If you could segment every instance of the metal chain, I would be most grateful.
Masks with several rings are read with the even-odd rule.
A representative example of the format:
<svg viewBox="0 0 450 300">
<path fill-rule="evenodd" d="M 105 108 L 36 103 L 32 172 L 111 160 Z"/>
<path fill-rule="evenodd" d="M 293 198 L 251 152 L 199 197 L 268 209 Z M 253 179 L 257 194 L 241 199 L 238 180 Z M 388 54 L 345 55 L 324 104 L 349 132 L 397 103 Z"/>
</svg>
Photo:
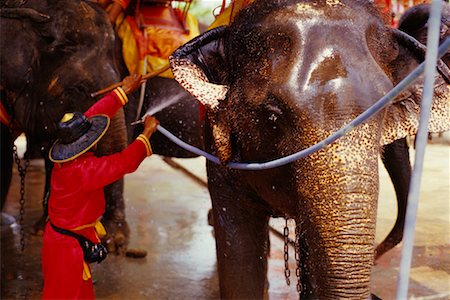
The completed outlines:
<svg viewBox="0 0 450 300">
<path fill-rule="evenodd" d="M 295 233 L 295 254 L 296 266 L 297 288 L 297 292 L 300 294 L 302 292 L 301 275 L 301 270 L 300 253 L 301 249 L 300 240 L 300 222 L 296 222 Z"/>
<path fill-rule="evenodd" d="M 289 233 L 288 222 L 288 218 L 285 218 L 285 224 L 283 233 L 284 241 L 284 260 L 285 268 L 284 273 L 287 285 L 289 286 L 290 284 L 290 276 L 291 272 L 290 272 L 288 260 L 289 260 Z"/>
<path fill-rule="evenodd" d="M 26 158 L 23 167 L 21 161 L 18 155 L 17 147 L 13 141 L 13 152 L 15 163 L 17 164 L 17 168 L 20 178 L 20 201 L 19 199 L 20 207 L 20 216 L 19 220 L 20 230 L 20 243 L 22 253 L 25 247 L 25 240 L 24 223 L 24 219 L 25 209 L 24 211 L 25 203 L 25 180 L 26 172 L 30 162 L 30 158 Z M 12 136 L 13 136 L 11 121 L 9 128 Z"/>
</svg>

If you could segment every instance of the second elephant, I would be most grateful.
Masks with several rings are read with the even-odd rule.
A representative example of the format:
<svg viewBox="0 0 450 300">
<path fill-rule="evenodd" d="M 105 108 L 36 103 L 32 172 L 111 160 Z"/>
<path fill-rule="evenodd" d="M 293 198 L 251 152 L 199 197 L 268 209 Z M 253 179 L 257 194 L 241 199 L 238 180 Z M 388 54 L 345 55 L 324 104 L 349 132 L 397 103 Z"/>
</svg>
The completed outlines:
<svg viewBox="0 0 450 300">
<path fill-rule="evenodd" d="M 216 153 L 224 164 L 230 161 L 266 161 L 289 155 L 323 140 L 369 107 L 409 73 L 420 61 L 413 42 L 405 42 L 404 35 L 387 27 L 375 8 L 368 1 L 311 1 L 291 0 L 270 2 L 258 0 L 240 13 L 231 26 L 210 31 L 177 50 L 170 59 L 176 79 L 208 108 L 208 119 L 205 138 L 208 151 Z M 421 82 L 417 82 L 398 97 L 392 105 L 331 145 L 303 159 L 282 167 L 263 171 L 239 171 L 208 162 L 207 168 L 215 228 L 220 289 L 222 298 L 263 298 L 266 280 L 268 245 L 268 221 L 271 216 L 296 220 L 296 237 L 302 277 L 302 297 L 312 294 L 321 299 L 353 298 L 366 299 L 369 295 L 370 275 L 374 257 L 374 243 L 378 185 L 378 156 L 382 146 L 416 132 L 420 98 Z M 437 76 L 430 131 L 444 131 L 450 128 L 449 86 L 441 76 Z"/>
</svg>

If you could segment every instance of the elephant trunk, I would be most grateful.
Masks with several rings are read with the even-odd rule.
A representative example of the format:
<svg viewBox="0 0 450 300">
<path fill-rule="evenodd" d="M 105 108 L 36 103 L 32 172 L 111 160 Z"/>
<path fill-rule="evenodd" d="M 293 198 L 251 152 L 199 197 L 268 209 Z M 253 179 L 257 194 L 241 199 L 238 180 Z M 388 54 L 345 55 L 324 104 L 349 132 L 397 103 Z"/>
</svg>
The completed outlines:
<svg viewBox="0 0 450 300">
<path fill-rule="evenodd" d="M 312 230 L 319 239 L 320 243 L 311 249 L 312 261 L 318 262 L 316 266 L 317 282 L 321 288 L 317 293 L 321 299 L 367 299 L 369 295 L 371 269 L 374 257 L 374 242 L 375 228 L 373 219 L 375 207 L 366 204 L 375 202 L 374 197 L 357 194 L 344 196 L 338 200 L 348 203 L 337 207 L 326 217 L 316 221 Z M 342 216 L 345 210 L 347 216 Z M 352 206 L 347 202 L 353 202 Z"/>
<path fill-rule="evenodd" d="M 374 257 L 374 243 L 376 214 L 378 190 L 378 148 L 374 131 L 370 131 L 377 124 L 365 124 L 361 128 L 322 151 L 315 153 L 302 162 L 298 176 L 303 176 L 299 191 L 303 197 L 299 209 L 303 215 L 302 233 L 308 242 L 307 249 L 309 266 L 313 279 L 320 288 L 316 293 L 320 299 L 365 299 L 369 297 L 370 275 Z"/>
</svg>

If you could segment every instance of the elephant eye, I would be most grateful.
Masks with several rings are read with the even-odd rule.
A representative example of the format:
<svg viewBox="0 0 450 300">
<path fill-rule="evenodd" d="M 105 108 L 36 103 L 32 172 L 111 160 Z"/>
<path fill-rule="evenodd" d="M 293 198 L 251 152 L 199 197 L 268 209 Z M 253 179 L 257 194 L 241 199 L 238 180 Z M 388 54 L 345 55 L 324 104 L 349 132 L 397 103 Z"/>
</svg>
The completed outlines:
<svg viewBox="0 0 450 300">
<path fill-rule="evenodd" d="M 281 108 L 272 100 L 274 99 L 269 99 L 269 102 L 264 105 L 268 121 L 275 122 L 282 116 L 283 112 Z"/>
</svg>

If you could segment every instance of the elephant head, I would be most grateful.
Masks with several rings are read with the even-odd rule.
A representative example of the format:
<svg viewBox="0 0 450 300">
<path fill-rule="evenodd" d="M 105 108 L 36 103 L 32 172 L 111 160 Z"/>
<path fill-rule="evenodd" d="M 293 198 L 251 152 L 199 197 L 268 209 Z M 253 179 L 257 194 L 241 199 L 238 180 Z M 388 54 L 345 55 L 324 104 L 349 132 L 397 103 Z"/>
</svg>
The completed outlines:
<svg viewBox="0 0 450 300">
<path fill-rule="evenodd" d="M 176 80 L 207 107 L 209 124 L 209 149 L 217 154 L 223 163 L 230 161 L 266 161 L 293 153 L 319 142 L 349 122 L 372 105 L 419 64 L 423 58 L 420 43 L 386 26 L 371 2 L 338 0 L 302 1 L 297 0 L 257 1 L 239 14 L 230 26 L 213 29 L 177 50 L 170 59 Z M 328 147 L 292 164 L 272 170 L 251 172 L 233 170 L 208 163 L 208 177 L 215 221 L 221 293 L 224 298 L 261 298 L 266 262 L 263 258 L 267 248 L 267 220 L 270 215 L 296 219 L 308 263 L 304 267 L 310 278 L 302 284 L 322 298 L 367 298 L 369 293 L 370 273 L 374 255 L 374 242 L 378 188 L 378 157 L 381 146 L 416 132 L 422 81 L 418 81 L 397 98 L 389 107 Z M 450 90 L 445 69 L 437 76 L 430 131 L 444 131 L 450 128 Z"/>
<path fill-rule="evenodd" d="M 56 125 L 65 112 L 74 110 L 83 111 L 96 101 L 88 95 L 94 91 L 120 80 L 114 55 L 114 32 L 101 8 L 84 1 L 53 1 L 49 0 L 25 4 L 21 2 L 14 7 L 4 5 L 1 9 L 2 53 L 0 60 L 3 75 L 1 81 L 2 88 L 6 91 L 7 103 L 19 127 L 27 133 L 27 137 L 48 147 L 48 143 L 55 135 Z"/>
<path fill-rule="evenodd" d="M 2 102 L 13 116 L 14 123 L 27 137 L 27 146 L 31 145 L 45 158 L 56 136 L 57 124 L 66 112 L 85 111 L 96 101 L 89 94 L 121 80 L 117 67 L 118 60 L 115 53 L 115 34 L 104 10 L 95 3 L 88 1 L 68 1 L 48 0 L 46 1 L 8 1 L 2 2 L 0 24 L 1 31 L 0 40 L 2 47 L 0 58 L 1 78 L 1 88 L 7 97 Z M 123 178 L 105 188 L 107 207 L 105 218 L 110 234 L 122 232 L 117 239 L 117 244 L 125 246 L 128 227 L 124 219 L 123 186 Z M 127 144 L 126 130 L 123 111 L 121 110 L 112 118 L 111 127 L 99 143 L 97 155 L 106 155 L 123 150 Z M 48 187 L 51 167 L 47 166 L 47 189 Z"/>
</svg>

